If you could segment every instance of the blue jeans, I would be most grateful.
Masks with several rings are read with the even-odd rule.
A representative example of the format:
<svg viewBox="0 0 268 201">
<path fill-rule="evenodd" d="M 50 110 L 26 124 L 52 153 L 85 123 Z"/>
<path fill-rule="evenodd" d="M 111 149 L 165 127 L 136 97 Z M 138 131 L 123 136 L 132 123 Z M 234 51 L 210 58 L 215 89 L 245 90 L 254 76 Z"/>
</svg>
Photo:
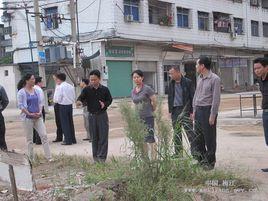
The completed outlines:
<svg viewBox="0 0 268 201">
<path fill-rule="evenodd" d="M 263 112 L 262 119 L 263 117 L 263 123 L 264 133 L 266 145 L 268 146 L 268 112 Z"/>
</svg>

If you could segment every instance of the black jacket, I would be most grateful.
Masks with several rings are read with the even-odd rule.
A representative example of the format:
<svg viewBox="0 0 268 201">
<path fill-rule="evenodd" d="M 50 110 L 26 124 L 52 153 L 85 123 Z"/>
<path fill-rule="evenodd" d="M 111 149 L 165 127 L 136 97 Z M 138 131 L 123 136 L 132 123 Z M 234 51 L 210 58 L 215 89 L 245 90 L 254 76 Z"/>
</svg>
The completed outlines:
<svg viewBox="0 0 268 201">
<path fill-rule="evenodd" d="M 191 80 L 187 78 L 183 77 L 181 79 L 181 83 L 183 98 L 183 107 L 187 106 L 185 111 L 187 111 L 191 113 L 193 112 L 192 101 L 193 103 L 194 92 L 195 90 Z M 172 80 L 169 85 L 168 96 L 168 101 L 169 113 L 172 113 L 173 105 L 174 105 L 175 87 L 175 82 L 176 81 Z"/>
<path fill-rule="evenodd" d="M 9 103 L 9 100 L 5 90 L 1 85 L 0 87 L 0 112 L 1 112 L 6 108 Z"/>
<path fill-rule="evenodd" d="M 77 100 L 82 102 L 82 103 L 86 102 L 88 111 L 91 113 L 95 114 L 106 111 L 109 106 L 111 105 L 112 101 L 112 97 L 108 88 L 102 85 L 101 85 L 96 89 L 90 86 L 85 87 L 82 91 L 80 95 Z M 104 104 L 105 105 L 103 109 L 102 109 L 99 101 L 102 101 Z"/>
</svg>

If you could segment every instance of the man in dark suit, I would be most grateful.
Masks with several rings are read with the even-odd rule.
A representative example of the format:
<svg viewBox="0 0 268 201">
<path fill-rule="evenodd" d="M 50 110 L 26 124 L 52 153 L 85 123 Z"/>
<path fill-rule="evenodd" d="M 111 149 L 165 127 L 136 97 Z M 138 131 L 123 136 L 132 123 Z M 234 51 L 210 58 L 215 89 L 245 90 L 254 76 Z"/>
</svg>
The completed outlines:
<svg viewBox="0 0 268 201">
<path fill-rule="evenodd" d="M 189 141 L 191 146 L 191 152 L 194 157 L 194 136 L 192 118 L 192 113 L 193 111 L 192 104 L 194 93 L 194 87 L 191 80 L 182 76 L 179 67 L 174 66 L 169 70 L 169 74 L 171 78 L 171 81 L 169 85 L 168 96 L 168 105 L 170 116 L 171 116 L 174 133 L 174 140 L 175 152 L 176 156 L 182 154 L 183 147 L 182 146 L 182 134 L 181 132 L 182 126 L 186 132 Z"/>
</svg>

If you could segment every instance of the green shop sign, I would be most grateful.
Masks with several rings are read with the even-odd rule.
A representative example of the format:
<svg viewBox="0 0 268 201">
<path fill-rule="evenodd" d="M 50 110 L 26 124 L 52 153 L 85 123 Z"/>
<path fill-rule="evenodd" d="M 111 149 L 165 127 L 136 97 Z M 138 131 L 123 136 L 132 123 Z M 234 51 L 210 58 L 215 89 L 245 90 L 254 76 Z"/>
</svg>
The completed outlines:
<svg viewBox="0 0 268 201">
<path fill-rule="evenodd" d="M 111 47 L 107 47 L 105 53 L 106 57 L 134 57 L 134 49 L 133 47 L 117 46 L 113 46 Z"/>
</svg>

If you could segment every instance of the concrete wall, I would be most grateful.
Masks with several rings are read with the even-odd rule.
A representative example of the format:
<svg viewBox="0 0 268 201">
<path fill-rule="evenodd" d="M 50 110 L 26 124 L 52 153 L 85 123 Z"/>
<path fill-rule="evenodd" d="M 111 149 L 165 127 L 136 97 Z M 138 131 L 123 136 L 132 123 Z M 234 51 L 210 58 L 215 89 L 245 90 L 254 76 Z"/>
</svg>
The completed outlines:
<svg viewBox="0 0 268 201">
<path fill-rule="evenodd" d="M 17 66 L 10 65 L 8 66 L 0 66 L 0 85 L 2 85 L 5 89 L 7 93 L 10 103 L 9 103 L 8 107 L 16 107 L 17 99 L 17 84 L 20 79 L 20 71 L 19 71 Z M 8 76 L 5 76 L 5 71 L 8 71 Z"/>
</svg>

